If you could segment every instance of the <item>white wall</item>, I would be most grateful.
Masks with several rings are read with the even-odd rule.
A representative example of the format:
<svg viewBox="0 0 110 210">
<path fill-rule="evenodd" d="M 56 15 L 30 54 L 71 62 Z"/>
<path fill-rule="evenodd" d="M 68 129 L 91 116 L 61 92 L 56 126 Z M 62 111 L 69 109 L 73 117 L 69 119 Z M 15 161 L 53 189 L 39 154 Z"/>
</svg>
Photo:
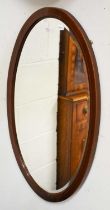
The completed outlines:
<svg viewBox="0 0 110 210">
<path fill-rule="evenodd" d="M 21 151 L 23 155 L 24 160 L 32 176 L 35 180 L 43 189 L 51 191 L 56 189 L 56 167 L 57 145 L 57 135 L 56 131 L 57 123 L 57 109 L 58 87 L 59 63 L 59 52 L 60 32 L 60 28 L 61 23 L 57 20 L 48 18 L 38 23 L 32 30 L 27 38 L 22 51 L 19 63 L 16 77 L 15 94 L 15 113 L 17 134 Z"/>
<path fill-rule="evenodd" d="M 110 0 L 94 0 L 90 1 L 86 0 L 81 1 L 81 0 L 12 0 L 9 1 L 5 0 L 0 2 L 0 72 L 0 209 L 3 210 L 51 210 L 74 210 L 106 210 L 110 209 L 110 203 L 109 199 L 110 191 L 110 120 L 110 99 L 109 95 L 110 81 L 110 26 L 109 27 L 110 19 Z M 101 122 L 98 145 L 93 165 L 89 175 L 85 183 L 79 192 L 64 202 L 58 203 L 50 203 L 43 200 L 34 193 L 25 180 L 20 171 L 17 165 L 11 146 L 7 122 L 6 103 L 6 84 L 9 65 L 11 55 L 16 38 L 21 27 L 27 18 L 36 10 L 45 6 L 55 6 L 64 8 L 71 12 L 80 22 L 86 31 L 89 37 L 93 42 L 93 47 L 96 55 L 99 71 L 101 86 L 102 108 Z"/>
</svg>

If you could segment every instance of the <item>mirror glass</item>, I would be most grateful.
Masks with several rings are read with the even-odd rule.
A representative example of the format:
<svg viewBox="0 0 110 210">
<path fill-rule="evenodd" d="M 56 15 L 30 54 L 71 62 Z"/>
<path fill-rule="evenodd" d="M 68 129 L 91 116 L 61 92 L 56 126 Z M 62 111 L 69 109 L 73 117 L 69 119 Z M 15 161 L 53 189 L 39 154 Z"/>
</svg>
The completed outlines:
<svg viewBox="0 0 110 210">
<path fill-rule="evenodd" d="M 46 18 L 39 22 L 30 32 L 25 42 L 20 58 L 17 70 L 15 86 L 14 106 L 16 130 L 19 145 L 23 159 L 29 172 L 38 185 L 48 192 L 52 192 L 61 190 L 67 187 L 76 175 L 81 163 L 86 145 L 89 125 L 89 88 L 86 65 L 81 49 L 74 35 L 64 23 L 54 18 Z"/>
</svg>

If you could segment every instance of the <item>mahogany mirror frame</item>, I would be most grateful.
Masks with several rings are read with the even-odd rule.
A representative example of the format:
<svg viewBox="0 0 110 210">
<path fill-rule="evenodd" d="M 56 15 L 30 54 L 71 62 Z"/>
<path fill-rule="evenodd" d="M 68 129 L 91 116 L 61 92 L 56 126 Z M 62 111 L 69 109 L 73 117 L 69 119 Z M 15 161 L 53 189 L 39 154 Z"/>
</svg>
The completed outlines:
<svg viewBox="0 0 110 210">
<path fill-rule="evenodd" d="M 94 53 L 92 48 L 91 43 L 85 32 L 79 23 L 75 18 L 75 17 L 68 12 L 59 8 L 55 8 L 47 7 L 39 10 L 30 16 L 23 26 L 20 32 L 16 41 L 12 55 L 8 74 L 7 89 L 7 108 L 8 122 L 11 141 L 14 153 L 18 164 L 25 178 L 30 186 L 39 196 L 48 201 L 57 202 L 62 201 L 66 199 L 74 193 L 81 187 L 85 180 L 90 170 L 93 161 L 97 143 L 98 139 L 99 126 L 100 122 L 100 86 L 99 81 L 98 70 Z M 47 192 L 40 187 L 34 180 L 30 174 L 26 166 L 21 153 L 17 137 L 15 121 L 14 104 L 14 98 L 15 84 L 17 69 L 22 49 L 24 45 L 26 39 L 33 27 L 40 21 L 45 18 L 54 18 L 58 19 L 66 24 L 76 38 L 82 51 L 85 61 L 87 68 L 88 79 L 89 83 L 90 99 L 90 116 L 88 136 L 87 143 L 82 161 L 76 176 L 75 177 L 67 188 L 57 193 L 51 193 Z"/>
</svg>

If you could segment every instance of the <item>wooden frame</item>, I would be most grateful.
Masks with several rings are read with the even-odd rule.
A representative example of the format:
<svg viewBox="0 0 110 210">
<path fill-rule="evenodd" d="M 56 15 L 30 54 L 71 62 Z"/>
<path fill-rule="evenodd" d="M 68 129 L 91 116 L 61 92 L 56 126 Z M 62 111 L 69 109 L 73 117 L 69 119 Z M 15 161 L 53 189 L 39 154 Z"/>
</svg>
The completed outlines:
<svg viewBox="0 0 110 210">
<path fill-rule="evenodd" d="M 35 192 L 41 197 L 48 201 L 58 202 L 63 200 L 67 198 L 74 193 L 81 187 L 85 180 L 91 167 L 93 161 L 97 143 L 98 137 L 100 117 L 100 89 L 98 71 L 96 62 L 94 54 L 91 45 L 90 41 L 78 21 L 68 12 L 62 9 L 56 8 L 43 8 L 34 13 L 26 22 L 22 28 L 19 34 L 15 44 L 11 59 L 8 76 L 7 87 L 7 106 L 8 122 L 11 141 L 14 153 L 19 166 L 24 176 L 28 183 Z M 58 19 L 65 23 L 69 28 L 76 38 L 82 50 L 87 68 L 88 79 L 89 83 L 90 97 L 90 122 L 88 134 L 87 144 L 85 150 L 84 156 L 77 174 L 68 187 L 62 191 L 54 193 L 47 192 L 40 187 L 34 180 L 30 174 L 26 166 L 21 153 L 18 142 L 16 131 L 15 121 L 14 104 L 14 93 L 16 76 L 17 68 L 22 49 L 25 41 L 28 35 L 34 26 L 40 21 L 45 18 L 49 18 L 49 17 Z"/>
</svg>

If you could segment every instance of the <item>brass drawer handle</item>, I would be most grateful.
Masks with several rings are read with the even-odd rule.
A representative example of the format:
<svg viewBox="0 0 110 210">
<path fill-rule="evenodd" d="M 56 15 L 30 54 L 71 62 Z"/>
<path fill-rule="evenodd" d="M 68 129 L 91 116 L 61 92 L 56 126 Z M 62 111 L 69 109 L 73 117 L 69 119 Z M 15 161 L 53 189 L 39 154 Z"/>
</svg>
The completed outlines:
<svg viewBox="0 0 110 210">
<path fill-rule="evenodd" d="M 83 113 L 85 116 L 88 112 L 88 107 L 84 107 L 82 113 L 83 111 Z"/>
</svg>

